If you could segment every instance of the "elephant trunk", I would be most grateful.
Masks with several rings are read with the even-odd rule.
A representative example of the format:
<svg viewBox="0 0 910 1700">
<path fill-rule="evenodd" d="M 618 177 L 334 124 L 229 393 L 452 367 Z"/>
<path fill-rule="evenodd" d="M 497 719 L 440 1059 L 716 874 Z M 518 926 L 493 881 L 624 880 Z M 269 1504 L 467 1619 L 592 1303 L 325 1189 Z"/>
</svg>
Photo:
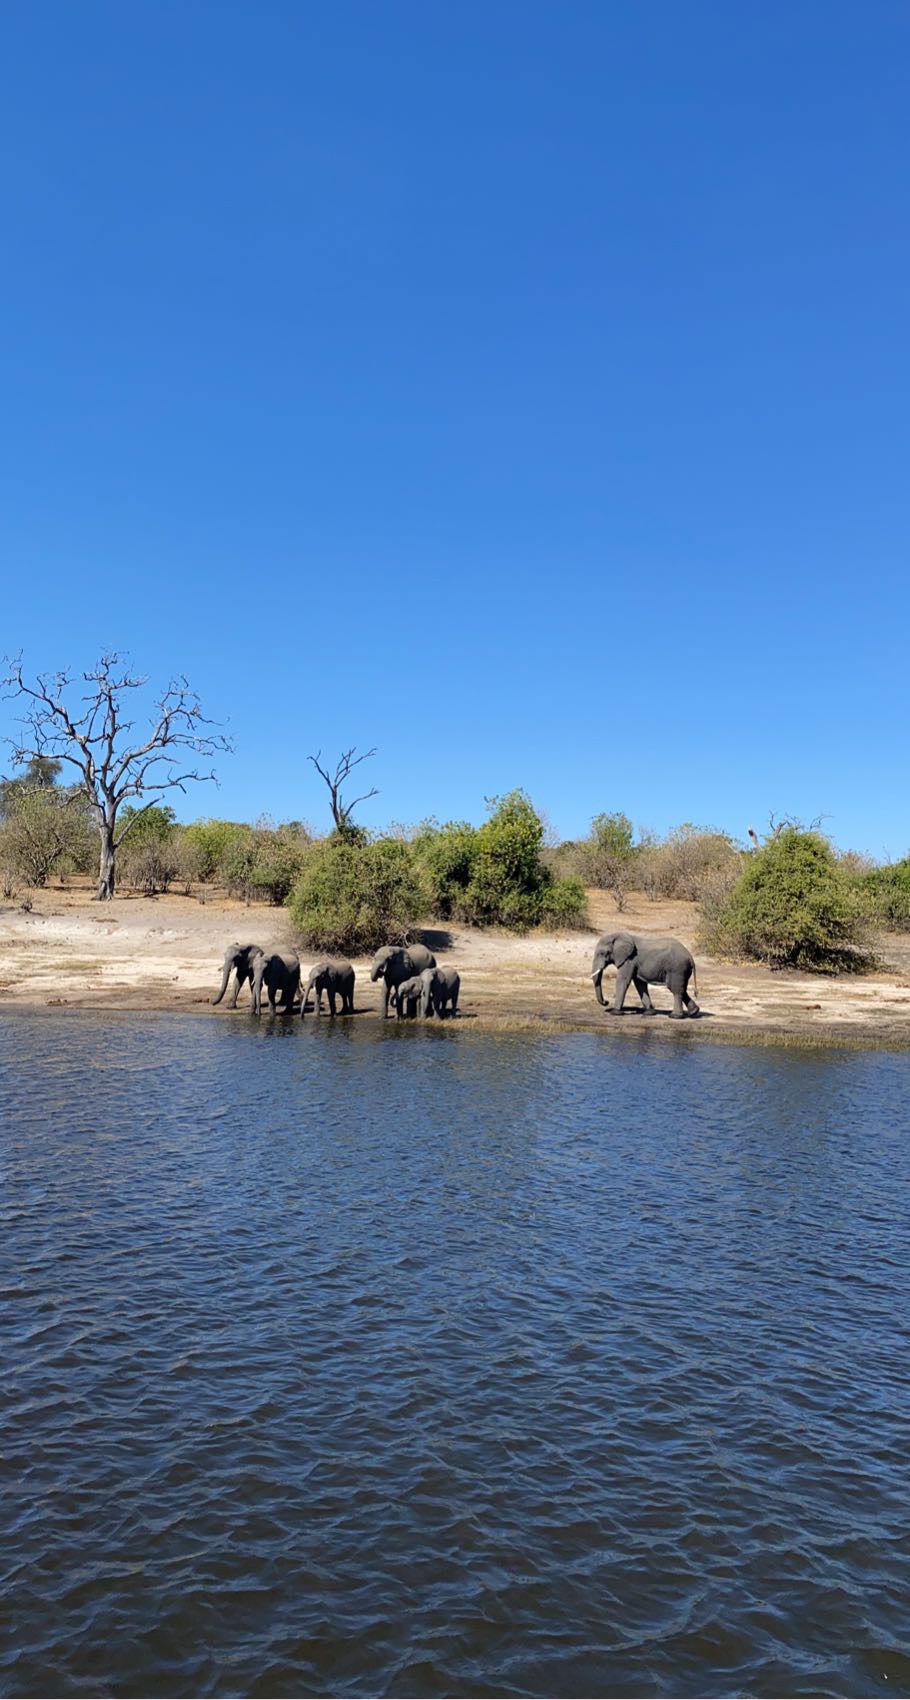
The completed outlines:
<svg viewBox="0 0 910 1700">
<path fill-rule="evenodd" d="M 602 992 L 602 986 L 603 966 L 592 973 L 592 978 L 594 985 L 596 999 L 601 1006 L 605 1008 L 605 1002 Z"/>
<path fill-rule="evenodd" d="M 224 966 L 222 981 L 219 992 L 212 1001 L 213 1006 L 218 1005 L 224 997 L 227 987 L 233 963 L 232 959 L 229 959 Z"/>
</svg>

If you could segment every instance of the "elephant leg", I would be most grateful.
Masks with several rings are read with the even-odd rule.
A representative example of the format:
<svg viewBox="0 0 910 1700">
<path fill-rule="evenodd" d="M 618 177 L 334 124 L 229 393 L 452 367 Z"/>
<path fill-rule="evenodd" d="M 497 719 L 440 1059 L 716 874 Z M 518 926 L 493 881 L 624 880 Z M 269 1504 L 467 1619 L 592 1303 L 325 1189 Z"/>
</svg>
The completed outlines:
<svg viewBox="0 0 910 1700">
<path fill-rule="evenodd" d="M 631 963 L 622 965 L 617 972 L 613 1001 L 610 1008 L 612 1014 L 622 1014 L 626 994 L 633 977 L 634 968 Z"/>
<path fill-rule="evenodd" d="M 673 996 L 673 1008 L 670 1019 L 683 1019 L 686 1013 L 683 1007 L 684 989 L 684 982 L 678 978 L 672 978 L 668 984 Z"/>
<path fill-rule="evenodd" d="M 683 993 L 683 1000 L 689 1017 L 697 1016 L 700 1012 L 700 1007 L 697 1003 L 688 993 L 687 988 Z"/>
<path fill-rule="evenodd" d="M 388 982 L 384 982 L 383 999 L 383 1019 L 388 1018 L 390 991 L 390 987 Z M 396 1000 L 396 1008 L 397 1006 L 397 998 Z"/>
<path fill-rule="evenodd" d="M 327 990 L 327 997 L 330 1016 L 334 1018 L 336 1014 L 336 994 L 333 988 L 329 987 Z"/>
<path fill-rule="evenodd" d="M 638 975 L 633 975 L 633 982 L 635 989 L 639 996 L 641 1001 L 643 1013 L 649 1015 L 654 1014 L 654 1009 L 652 1001 L 649 994 L 648 983 Z"/>
<path fill-rule="evenodd" d="M 231 1010 L 236 1009 L 238 995 L 242 985 L 244 983 L 238 972 L 234 980 L 233 994 L 226 1007 Z"/>
</svg>

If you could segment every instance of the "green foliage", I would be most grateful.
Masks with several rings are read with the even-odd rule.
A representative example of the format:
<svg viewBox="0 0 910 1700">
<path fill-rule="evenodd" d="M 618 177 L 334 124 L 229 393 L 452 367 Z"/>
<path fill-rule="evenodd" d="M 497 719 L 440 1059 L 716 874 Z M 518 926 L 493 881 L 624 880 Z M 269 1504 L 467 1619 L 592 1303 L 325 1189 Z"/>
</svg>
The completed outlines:
<svg viewBox="0 0 910 1700">
<path fill-rule="evenodd" d="M 251 885 L 255 896 L 277 905 L 286 901 L 305 864 L 308 840 L 301 830 L 293 827 L 256 828 L 256 845 L 251 874 Z"/>
<path fill-rule="evenodd" d="M 589 837 L 582 849 L 580 871 L 582 877 L 589 885 L 612 891 L 618 911 L 622 911 L 636 858 L 632 824 L 629 818 L 621 813 L 600 813 L 592 819 Z"/>
<path fill-rule="evenodd" d="M 860 879 L 859 884 L 874 919 L 882 925 L 894 930 L 910 930 L 910 854 L 900 861 L 864 872 Z"/>
<path fill-rule="evenodd" d="M 303 865 L 289 900 L 291 916 L 304 944 L 315 949 L 354 955 L 368 954 L 383 944 L 401 939 L 427 909 L 428 892 L 411 845 L 387 838 L 360 844 L 335 835 L 306 848 Z"/>
<path fill-rule="evenodd" d="M 146 843 L 165 844 L 171 840 L 176 822 L 173 809 L 168 805 L 154 805 L 143 810 L 127 805 L 120 810 L 117 821 L 117 838 L 122 842 L 125 836 L 132 843 Z"/>
<path fill-rule="evenodd" d="M 862 908 L 849 877 L 839 865 L 829 842 L 821 834 L 789 824 L 746 859 L 744 869 L 734 886 L 720 901 L 703 907 L 702 943 L 715 954 L 755 959 L 775 968 L 799 968 L 817 972 L 858 971 L 872 960 L 861 939 Z"/>
<path fill-rule="evenodd" d="M 245 824 L 211 818 L 194 821 L 184 829 L 185 840 L 195 851 L 198 857 L 198 871 L 196 877 L 203 882 L 209 882 L 218 875 L 226 858 L 245 842 L 252 829 Z"/>
<path fill-rule="evenodd" d="M 83 871 L 91 865 L 95 844 L 95 836 L 86 801 L 79 787 L 66 787 L 54 784 L 48 770 L 60 764 L 32 761 L 22 777 L 3 780 L 0 790 L 0 862 L 4 889 L 10 893 L 18 885 L 44 887 L 51 876 Z"/>
<path fill-rule="evenodd" d="M 464 822 L 451 822 L 439 828 L 434 821 L 425 823 L 414 837 L 412 849 L 425 878 L 433 914 L 442 919 L 456 919 L 477 925 L 499 925 L 521 931 L 546 921 L 562 925 L 582 925 L 585 907 L 584 887 L 576 877 L 557 881 L 543 854 L 543 825 L 527 794 L 517 789 L 501 798 L 488 799 L 491 815 L 479 829 Z"/>
</svg>

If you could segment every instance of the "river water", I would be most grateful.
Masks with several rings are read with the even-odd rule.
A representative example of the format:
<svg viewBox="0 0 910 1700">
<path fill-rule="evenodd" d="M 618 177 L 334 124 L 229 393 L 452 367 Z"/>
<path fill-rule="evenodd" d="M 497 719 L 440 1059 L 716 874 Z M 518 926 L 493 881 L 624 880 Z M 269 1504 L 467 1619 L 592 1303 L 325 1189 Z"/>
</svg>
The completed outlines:
<svg viewBox="0 0 910 1700">
<path fill-rule="evenodd" d="M 910 1055 L 757 1049 L 592 1035 L 494 1037 L 434 1026 L 49 1013 L 0 1021 L 2 1387 L 0 1691 L 7 1694 L 661 1695 L 910 1693 L 910 1137 Z"/>
</svg>

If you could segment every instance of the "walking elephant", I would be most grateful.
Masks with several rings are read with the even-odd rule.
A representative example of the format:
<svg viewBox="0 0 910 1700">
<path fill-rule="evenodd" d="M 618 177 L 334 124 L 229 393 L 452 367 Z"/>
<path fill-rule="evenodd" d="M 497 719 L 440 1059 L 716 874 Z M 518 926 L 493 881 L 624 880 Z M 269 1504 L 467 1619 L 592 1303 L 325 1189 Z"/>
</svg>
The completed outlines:
<svg viewBox="0 0 910 1700">
<path fill-rule="evenodd" d="M 280 992 L 282 999 L 281 1008 L 284 1013 L 290 1013 L 300 985 L 300 966 L 298 956 L 292 951 L 259 951 L 253 963 L 253 1014 L 260 1016 L 262 986 L 266 987 L 271 1015 L 276 1014 L 276 998 Z"/>
<path fill-rule="evenodd" d="M 386 946 L 377 951 L 373 959 L 370 975 L 371 982 L 375 983 L 382 979 L 384 983 L 382 1018 L 388 1017 L 390 993 L 410 978 L 421 973 L 426 969 L 436 967 L 436 957 L 423 944 L 411 944 L 405 947 Z"/>
<path fill-rule="evenodd" d="M 354 1014 L 353 1004 L 355 973 L 353 966 L 346 961 L 322 960 L 311 969 L 301 1003 L 301 1019 L 305 1016 L 310 992 L 315 991 L 314 1006 L 316 1016 L 322 1013 L 322 993 L 326 992 L 331 1018 L 336 1016 L 336 998 L 341 997 L 341 1014 Z"/>
<path fill-rule="evenodd" d="M 441 1020 L 450 1011 L 452 1017 L 456 1017 L 460 985 L 460 976 L 454 968 L 439 967 L 425 970 L 420 976 L 421 990 L 420 1012 L 425 1018 L 434 1012 Z"/>
<path fill-rule="evenodd" d="M 696 975 L 694 960 L 686 947 L 676 939 L 654 939 L 622 933 L 603 934 L 596 945 L 592 963 L 592 977 L 598 1002 L 615 1014 L 621 1014 L 629 984 L 635 984 L 645 1015 L 654 1013 L 648 987 L 651 983 L 666 985 L 674 997 L 671 1018 L 678 1019 L 699 1015 L 699 1006 L 688 994 L 688 981 Z M 612 963 L 617 969 L 613 1004 L 606 1007 L 601 985 L 604 968 Z"/>
<path fill-rule="evenodd" d="M 236 1008 L 238 993 L 247 979 L 252 987 L 253 981 L 253 959 L 262 954 L 262 947 L 257 944 L 242 945 L 233 943 L 227 947 L 224 955 L 222 980 L 220 990 L 212 1001 L 213 1005 L 218 1005 L 224 996 L 232 970 L 236 975 L 233 994 L 227 1006 L 230 1010 Z"/>
</svg>

